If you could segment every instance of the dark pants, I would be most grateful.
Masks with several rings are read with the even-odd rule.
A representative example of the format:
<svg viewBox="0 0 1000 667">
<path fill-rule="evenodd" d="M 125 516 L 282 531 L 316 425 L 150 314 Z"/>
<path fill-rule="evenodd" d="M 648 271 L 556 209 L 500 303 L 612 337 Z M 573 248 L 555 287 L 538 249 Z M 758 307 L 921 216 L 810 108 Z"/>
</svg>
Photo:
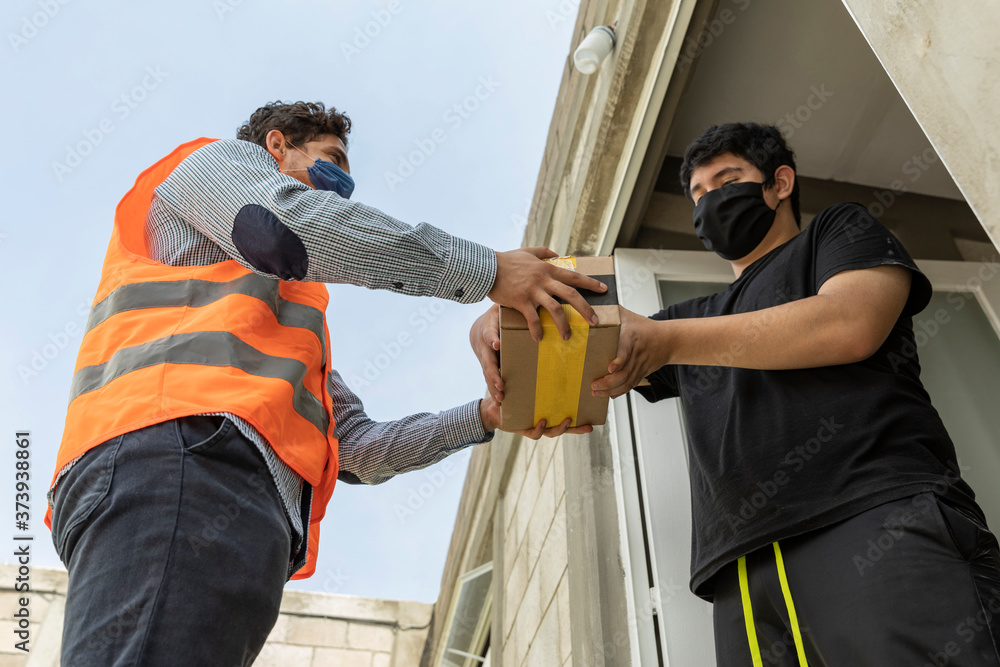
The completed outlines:
<svg viewBox="0 0 1000 667">
<path fill-rule="evenodd" d="M 1000 666 L 997 648 L 1000 643 L 1000 556 L 995 538 L 973 513 L 952 508 L 929 492 L 876 507 L 844 522 L 779 543 L 789 591 L 800 630 L 806 660 L 811 667 L 897 667 Z M 762 666 L 799 665 L 790 617 L 778 573 L 775 550 L 770 545 L 746 556 L 748 592 Z M 725 667 L 749 667 L 753 664 L 737 563 L 732 563 L 717 575 L 714 611 L 718 665 Z"/>
<path fill-rule="evenodd" d="M 61 663 L 69 667 L 136 665 L 179 665 L 233 667 L 253 663 L 276 620 L 289 565 L 290 528 L 279 496 L 260 453 L 228 419 L 198 415 L 166 422 L 117 437 L 87 452 L 60 481 L 56 489 L 52 525 L 53 540 L 69 574 Z"/>
</svg>

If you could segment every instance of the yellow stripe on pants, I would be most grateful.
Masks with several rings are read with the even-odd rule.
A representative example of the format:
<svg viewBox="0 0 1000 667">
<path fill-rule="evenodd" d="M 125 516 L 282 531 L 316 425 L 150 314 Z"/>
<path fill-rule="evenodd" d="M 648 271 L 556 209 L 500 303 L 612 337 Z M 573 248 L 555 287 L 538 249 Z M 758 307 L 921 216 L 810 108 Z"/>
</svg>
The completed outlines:
<svg viewBox="0 0 1000 667">
<path fill-rule="evenodd" d="M 788 584 L 782 556 L 778 542 L 776 540 L 773 544 L 780 583 L 782 591 L 789 617 L 798 658 L 801 667 L 807 667 L 807 662 L 805 656 L 803 643 L 797 617 Z"/>
<path fill-rule="evenodd" d="M 744 556 L 738 559 L 739 579 L 740 589 L 746 629 L 753 663 L 753 667 L 763 667 L 763 663 L 757 638 L 753 617 L 752 607 L 750 598 L 746 562 L 746 557 Z"/>
<path fill-rule="evenodd" d="M 745 556 L 739 558 L 738 563 L 740 589 L 745 623 L 752 660 L 754 667 L 763 667 L 763 663 L 754 622 L 749 587 L 746 560 Z M 808 667 L 799 625 L 785 571 L 783 559 L 778 542 L 774 541 L 773 546 L 780 585 L 788 613 L 798 660 L 800 667 Z"/>
</svg>

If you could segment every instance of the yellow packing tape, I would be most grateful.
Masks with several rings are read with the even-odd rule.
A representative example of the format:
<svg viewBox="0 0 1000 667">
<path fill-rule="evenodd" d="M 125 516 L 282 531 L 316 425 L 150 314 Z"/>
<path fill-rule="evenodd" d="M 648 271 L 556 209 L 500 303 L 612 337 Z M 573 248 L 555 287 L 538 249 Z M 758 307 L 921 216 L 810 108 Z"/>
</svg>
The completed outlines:
<svg viewBox="0 0 1000 667">
<path fill-rule="evenodd" d="M 578 407 L 590 326 L 576 310 L 568 305 L 563 305 L 571 330 L 570 340 L 563 341 L 550 314 L 546 309 L 540 309 L 540 318 L 543 329 L 543 338 L 539 344 L 538 353 L 533 424 L 537 424 L 543 418 L 547 420 L 547 427 L 557 426 L 569 416 L 572 426 L 576 425 Z"/>
<path fill-rule="evenodd" d="M 561 268 L 575 270 L 577 266 L 576 257 L 557 257 L 544 260 L 547 262 Z"/>
</svg>

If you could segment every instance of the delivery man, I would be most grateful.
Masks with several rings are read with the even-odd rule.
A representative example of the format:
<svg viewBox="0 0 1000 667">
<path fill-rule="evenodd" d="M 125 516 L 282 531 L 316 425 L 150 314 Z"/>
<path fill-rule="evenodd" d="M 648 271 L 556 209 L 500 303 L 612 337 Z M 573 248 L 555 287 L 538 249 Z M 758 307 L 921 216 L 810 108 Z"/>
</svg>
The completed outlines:
<svg viewBox="0 0 1000 667">
<path fill-rule="evenodd" d="M 66 424 L 50 496 L 53 541 L 69 572 L 62 659 L 63 665 L 250 665 L 276 621 L 285 580 L 315 572 L 320 523 L 336 481 L 377 484 L 403 472 L 425 467 L 468 445 L 488 441 L 499 422 L 498 405 L 488 397 L 438 414 L 420 414 L 389 422 L 374 423 L 330 363 L 326 283 L 345 283 L 472 304 L 486 297 L 524 312 L 537 339 L 541 337 L 537 308 L 548 308 L 566 338 L 570 331 L 557 297 L 569 302 L 589 321 L 597 316 L 573 287 L 604 291 L 599 281 L 540 261 L 555 254 L 543 247 L 499 253 L 422 223 L 414 228 L 350 198 L 354 185 L 346 152 L 350 118 L 319 103 L 275 103 L 257 109 L 233 140 L 198 139 L 182 145 L 142 173 L 117 208 L 112 236 L 75 370 Z M 530 437 L 567 432 L 568 422 L 526 432 Z"/>
<path fill-rule="evenodd" d="M 744 122 L 710 127 L 686 149 L 680 181 L 694 204 L 694 228 L 706 247 L 730 262 L 736 278 L 723 292 L 670 306 L 648 319 L 623 309 L 619 351 L 606 376 L 592 384 L 594 395 L 618 397 L 648 378 L 650 384 L 636 389 L 650 401 L 681 396 L 688 438 L 693 522 L 691 590 L 713 603 L 718 665 L 729 667 L 772 665 L 888 666 L 999 665 L 1000 553 L 970 486 L 960 477 L 954 445 L 921 383 L 911 318 L 928 304 L 932 288 L 897 239 L 860 204 L 838 204 L 821 211 L 802 232 L 794 157 L 777 128 Z M 495 362 L 495 313 L 479 319 L 471 335 L 495 400 L 503 399 L 503 385 Z"/>
</svg>

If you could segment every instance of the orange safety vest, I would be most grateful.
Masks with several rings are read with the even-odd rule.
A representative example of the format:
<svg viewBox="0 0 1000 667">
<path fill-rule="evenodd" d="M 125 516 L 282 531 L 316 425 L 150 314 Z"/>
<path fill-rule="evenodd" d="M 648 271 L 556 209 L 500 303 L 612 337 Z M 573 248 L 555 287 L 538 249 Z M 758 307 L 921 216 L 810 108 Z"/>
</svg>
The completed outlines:
<svg viewBox="0 0 1000 667">
<path fill-rule="evenodd" d="M 338 443 L 333 434 L 332 401 L 326 382 L 330 367 L 329 338 L 325 315 L 329 295 L 324 284 L 270 279 L 250 271 L 232 259 L 204 266 L 169 266 L 149 259 L 143 231 L 154 190 L 186 156 L 215 139 L 200 138 L 182 145 L 142 173 L 118 205 L 112 235 L 75 368 L 66 423 L 56 463 L 56 471 L 95 446 L 121 434 L 180 417 L 217 412 L 233 413 L 253 425 L 272 447 L 277 455 L 314 487 L 306 565 L 293 578 L 306 578 L 315 572 L 321 521 L 338 475 Z M 45 523 L 51 527 L 49 511 Z"/>
</svg>

